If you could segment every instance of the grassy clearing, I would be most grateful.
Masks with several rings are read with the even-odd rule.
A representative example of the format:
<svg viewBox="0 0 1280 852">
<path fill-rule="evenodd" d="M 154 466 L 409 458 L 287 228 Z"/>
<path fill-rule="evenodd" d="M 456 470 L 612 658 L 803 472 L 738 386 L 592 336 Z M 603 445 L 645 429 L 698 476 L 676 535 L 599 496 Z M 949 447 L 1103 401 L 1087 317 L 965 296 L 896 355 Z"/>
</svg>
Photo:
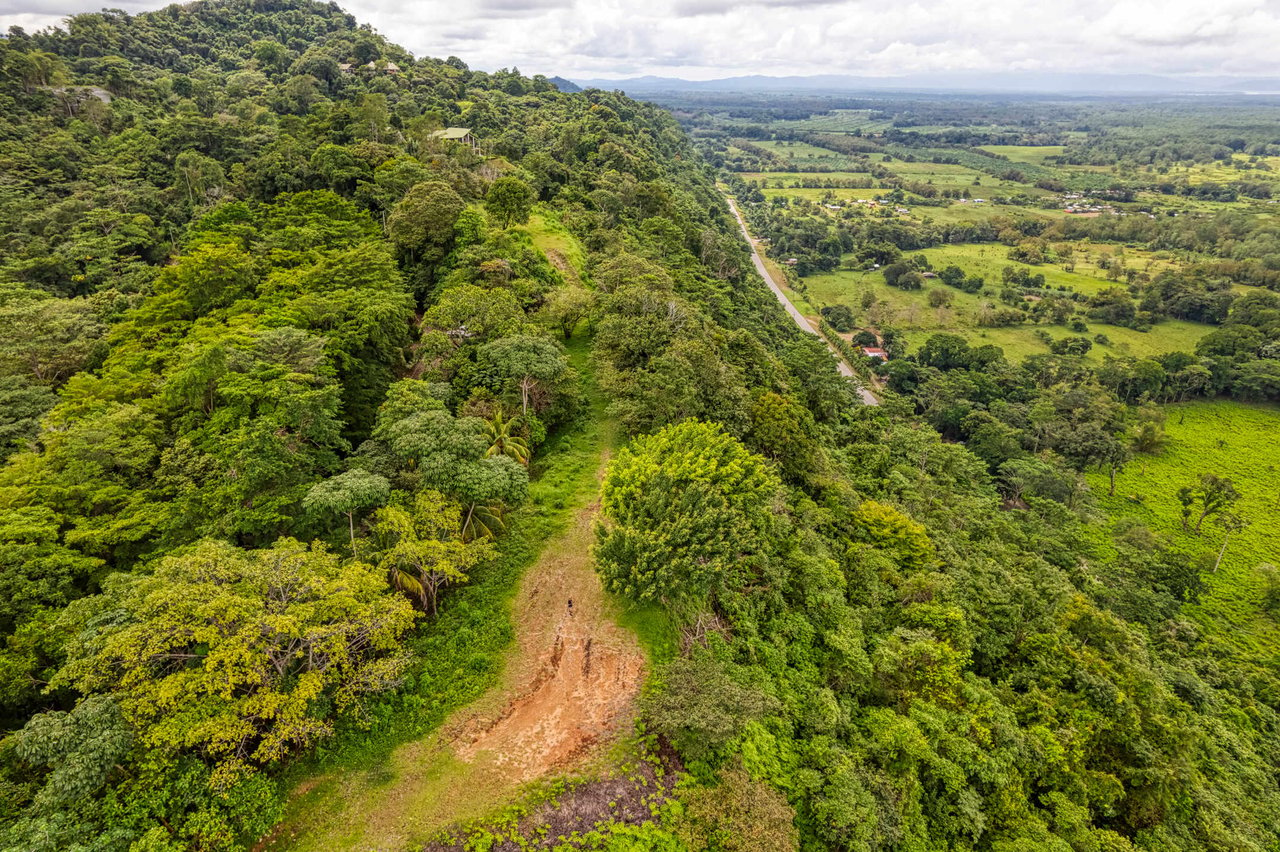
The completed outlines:
<svg viewBox="0 0 1280 852">
<path fill-rule="evenodd" d="M 803 142 L 787 140 L 753 140 L 751 144 L 787 159 L 844 159 L 845 156 L 829 149 Z"/>
<path fill-rule="evenodd" d="M 743 172 L 738 174 L 742 179 L 750 181 L 765 180 L 770 187 L 779 185 L 789 187 L 802 182 L 830 180 L 847 180 L 853 178 L 869 178 L 868 173 L 862 173 L 843 171 L 809 172 L 785 171 L 773 171 L 771 172 Z"/>
<path fill-rule="evenodd" d="M 1178 549 L 1207 560 L 1210 567 L 1223 541 L 1222 529 L 1207 521 L 1199 537 L 1181 530 L 1177 488 L 1195 483 L 1203 472 L 1230 477 L 1242 495 L 1237 510 L 1251 523 L 1242 531 L 1233 535 L 1218 572 L 1206 574 L 1207 590 L 1199 602 L 1184 608 L 1204 629 L 1255 660 L 1276 663 L 1280 639 L 1280 624 L 1260 609 L 1263 587 L 1262 564 L 1280 564 L 1280 441 L 1280 408 L 1227 401 L 1210 401 L 1167 406 L 1168 443 L 1160 455 L 1136 459 L 1118 476 L 1116 496 L 1108 498 L 1104 475 L 1091 477 L 1100 503 L 1114 518 L 1133 517 L 1167 536 Z"/>
<path fill-rule="evenodd" d="M 930 334 L 947 331 L 959 334 L 976 344 L 992 343 L 1003 348 L 1007 357 L 1018 359 L 1050 350 L 1034 333 L 1043 329 L 1053 340 L 1076 334 L 1064 326 L 1023 325 L 1004 328 L 985 328 L 977 325 L 976 318 L 983 305 L 995 303 L 1002 268 L 1009 265 L 1045 275 L 1049 287 L 1064 285 L 1087 294 L 1115 285 L 1111 282 L 1045 265 L 1032 267 L 1005 259 L 1003 246 L 977 244 L 942 247 L 923 251 L 937 270 L 954 263 L 969 273 L 983 274 L 989 285 L 979 294 L 969 294 L 933 281 L 918 291 L 904 291 L 886 285 L 879 271 L 841 270 L 804 279 L 807 295 L 796 303 L 801 311 L 812 317 L 822 305 L 847 304 L 865 325 L 892 325 L 908 332 L 908 342 L 913 349 L 923 344 Z M 1179 320 L 1168 320 L 1146 333 L 1088 320 L 1090 337 L 1101 332 L 1111 340 L 1108 345 L 1095 345 L 1088 357 L 1099 361 L 1109 354 L 1147 356 L 1173 351 L 1193 351 L 1196 341 L 1212 327 Z M 929 291 L 940 287 L 952 295 L 951 306 L 936 309 L 928 304 Z M 861 304 L 865 293 L 872 294 L 880 305 L 870 311 L 863 310 Z"/>
<path fill-rule="evenodd" d="M 1062 155 L 1065 150 L 1065 146 L 1029 146 L 1007 145 L 987 145 L 980 147 L 984 150 L 1006 158 L 1015 163 L 1026 163 L 1034 165 L 1048 165 L 1048 160 Z"/>
<path fill-rule="evenodd" d="M 1193 185 L 1212 182 L 1217 183 L 1253 182 L 1274 183 L 1280 182 L 1280 157 L 1261 156 L 1256 158 L 1245 154 L 1237 153 L 1228 161 L 1216 161 L 1188 166 L 1176 166 L 1169 168 L 1165 175 L 1169 178 L 1184 178 Z"/>
<path fill-rule="evenodd" d="M 884 164 L 890 170 L 904 179 L 909 181 L 930 183 L 943 188 L 958 188 L 971 187 L 981 195 L 980 186 L 975 186 L 975 182 L 991 184 L 1001 183 L 986 173 L 958 164 L 935 163 L 922 161 L 911 162 L 894 159 Z"/>
<path fill-rule="evenodd" d="M 915 206 L 915 215 L 923 221 L 950 224 L 966 222 L 983 222 L 999 217 L 1013 219 L 1025 217 L 1048 219 L 1063 218 L 1066 214 L 1059 208 L 1045 208 L 991 203 L 989 199 L 994 195 L 1002 194 L 997 186 L 993 192 L 993 187 L 975 187 L 972 193 L 974 197 L 988 199 L 984 204 L 968 204 L 954 203 L 946 207 L 933 207 Z"/>
<path fill-rule="evenodd" d="M 529 221 L 522 229 L 529 235 L 533 242 L 565 276 L 576 283 L 583 281 L 586 273 L 586 264 L 585 255 L 581 245 L 554 215 L 544 209 L 540 209 L 531 215 Z"/>
<path fill-rule="evenodd" d="M 787 164 L 781 171 L 791 168 L 810 169 L 822 169 L 838 171 L 855 166 L 857 158 L 806 143 L 787 140 L 741 140 L 740 145 L 750 145 L 771 152 L 780 158 Z"/>
<path fill-rule="evenodd" d="M 828 200 L 845 201 L 860 199 L 872 199 L 886 194 L 889 190 L 881 188 L 840 188 L 771 187 L 760 190 L 766 198 L 782 197 L 800 199 L 815 202 L 823 202 Z"/>
<path fill-rule="evenodd" d="M 1125 284 L 1107 279 L 1107 272 L 1099 263 L 1122 260 L 1125 266 L 1153 276 L 1161 271 L 1178 265 L 1176 259 L 1166 254 L 1127 248 L 1115 245 L 1080 242 L 1071 244 L 1073 249 L 1074 268 L 1071 272 L 1059 265 L 1049 264 L 1030 265 L 1008 259 L 1006 246 L 999 244 L 963 244 L 943 246 L 922 251 L 936 270 L 954 264 L 969 273 L 983 276 L 987 282 L 998 286 L 1003 268 L 1007 266 L 1025 270 L 1031 274 L 1044 274 L 1048 288 L 1066 287 L 1085 294 L 1090 294 Z"/>
</svg>

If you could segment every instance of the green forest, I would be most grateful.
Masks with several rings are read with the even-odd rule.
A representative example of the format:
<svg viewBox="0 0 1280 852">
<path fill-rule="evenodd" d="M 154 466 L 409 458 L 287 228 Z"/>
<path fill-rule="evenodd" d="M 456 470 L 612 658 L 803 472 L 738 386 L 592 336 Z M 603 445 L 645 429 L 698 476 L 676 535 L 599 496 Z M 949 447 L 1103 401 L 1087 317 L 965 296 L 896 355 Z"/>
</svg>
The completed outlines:
<svg viewBox="0 0 1280 852">
<path fill-rule="evenodd" d="M 1026 104 L 665 104 L 407 53 L 330 2 L 200 0 L 151 12 L 76 14 L 61 28 L 0 36 L 0 850 L 148 852 L 285 849 L 1092 852 L 1280 849 L 1280 553 L 1275 466 L 1280 390 L 1280 236 L 1262 167 L 1280 152 L 1255 108 L 1213 127 L 1194 109 L 1140 116 L 1157 132 L 1133 134 L 1121 107 L 1038 107 L 1053 118 L 1031 123 Z M 826 339 L 799 329 L 758 275 L 724 194 L 735 196 L 798 305 Z M 564 754 L 543 755 L 558 718 L 577 713 Z M 1068 192 L 1105 209 L 1074 217 L 1054 207 Z M 1001 197 L 970 217 L 979 186 L 996 183 Z M 905 298 L 928 300 L 929 323 L 908 312 Z"/>
</svg>

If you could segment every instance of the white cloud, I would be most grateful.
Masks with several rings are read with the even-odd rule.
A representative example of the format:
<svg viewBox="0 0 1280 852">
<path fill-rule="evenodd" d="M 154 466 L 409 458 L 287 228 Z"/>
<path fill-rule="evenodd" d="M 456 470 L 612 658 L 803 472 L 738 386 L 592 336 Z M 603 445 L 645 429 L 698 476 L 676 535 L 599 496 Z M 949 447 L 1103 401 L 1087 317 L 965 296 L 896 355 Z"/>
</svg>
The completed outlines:
<svg viewBox="0 0 1280 852">
<path fill-rule="evenodd" d="M 1076 0 L 1070 3 L 1039 0 L 707 0 L 418 0 L 408 7 L 399 0 L 347 0 L 346 9 L 417 55 L 459 56 L 476 68 L 518 67 L 524 72 L 585 78 L 660 74 L 702 79 L 741 74 L 855 74 L 882 76 L 941 71 L 1036 71 L 1280 75 L 1280 0 Z M 55 23 L 67 14 L 99 6 L 92 0 L 0 0 L 0 26 L 17 23 L 29 29 Z"/>
</svg>

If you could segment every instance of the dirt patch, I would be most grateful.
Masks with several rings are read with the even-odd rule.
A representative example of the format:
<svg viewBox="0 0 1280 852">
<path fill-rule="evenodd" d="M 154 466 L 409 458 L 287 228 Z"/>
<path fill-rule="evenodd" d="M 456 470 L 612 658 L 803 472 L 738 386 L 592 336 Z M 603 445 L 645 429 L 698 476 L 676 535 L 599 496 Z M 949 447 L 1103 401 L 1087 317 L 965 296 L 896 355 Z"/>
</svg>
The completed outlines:
<svg viewBox="0 0 1280 852">
<path fill-rule="evenodd" d="M 544 253 L 550 263 L 565 276 L 565 279 L 571 283 L 580 284 L 581 279 L 577 270 L 564 254 L 560 250 L 552 248 L 545 248 Z"/>
<path fill-rule="evenodd" d="M 635 700 L 644 678 L 645 660 L 635 635 L 615 624 L 590 556 L 597 503 L 579 509 L 563 533 L 551 540 L 523 578 L 513 603 L 515 642 L 505 664 L 502 682 L 427 738 L 399 746 L 384 764 L 362 771 L 324 776 L 312 796 L 322 793 L 328 808 L 305 808 L 304 793 L 294 792 L 294 802 L 302 802 L 306 824 L 280 827 L 264 846 L 269 849 L 320 850 L 400 850 L 409 848 L 449 826 L 480 818 L 518 797 L 522 785 L 547 776 L 587 772 L 599 775 L 613 740 L 631 729 Z"/>
<path fill-rule="evenodd" d="M 681 762 L 669 744 L 662 741 L 657 751 L 628 772 L 607 774 L 597 779 L 575 783 L 553 800 L 540 804 L 511 827 L 493 827 L 489 829 L 499 839 L 489 848 L 491 852 L 519 852 L 530 849 L 568 848 L 585 848 L 588 841 L 577 839 L 603 823 L 613 822 L 639 826 L 653 819 L 653 808 L 668 798 L 683 770 Z M 449 832 L 441 839 L 424 845 L 421 852 L 465 852 L 467 839 L 475 826 Z"/>
<path fill-rule="evenodd" d="M 518 648 L 506 691 L 512 698 L 495 712 L 479 713 L 463 721 L 452 733 L 455 754 L 464 761 L 472 761 L 485 752 L 517 783 L 529 781 L 572 764 L 628 726 L 632 717 L 632 704 L 644 678 L 644 659 L 633 634 L 617 626 L 603 611 L 604 600 L 589 557 L 595 506 L 578 514 L 566 538 L 573 546 L 559 549 L 527 577 L 516 603 Z"/>
</svg>

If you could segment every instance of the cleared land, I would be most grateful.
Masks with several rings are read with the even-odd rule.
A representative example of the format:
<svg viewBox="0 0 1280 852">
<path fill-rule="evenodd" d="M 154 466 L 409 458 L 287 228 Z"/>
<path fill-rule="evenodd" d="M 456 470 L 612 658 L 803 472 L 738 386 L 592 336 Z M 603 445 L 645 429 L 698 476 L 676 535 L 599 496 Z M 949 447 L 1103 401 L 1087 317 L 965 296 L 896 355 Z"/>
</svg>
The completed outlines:
<svg viewBox="0 0 1280 852">
<path fill-rule="evenodd" d="M 1010 358 L 1049 352 L 1049 346 L 1038 338 L 1035 331 L 1042 330 L 1055 339 L 1080 335 L 1064 325 L 1023 325 L 997 328 L 977 326 L 977 314 L 986 305 L 996 305 L 1003 267 L 1010 266 L 1045 276 L 1047 288 L 1066 287 L 1088 295 L 1120 284 L 1079 271 L 1100 269 L 1096 265 L 1103 252 L 1111 253 L 1115 247 L 1093 246 L 1082 248 L 1075 273 L 1047 264 L 1035 266 L 1007 260 L 1005 247 L 991 243 L 940 247 L 922 251 L 936 270 L 952 264 L 987 279 L 987 288 L 973 295 L 930 279 L 922 290 L 906 291 L 888 286 L 878 270 L 840 270 L 803 279 L 808 294 L 801 299 L 801 310 L 812 316 L 821 306 L 843 304 L 853 309 L 861 324 L 873 327 L 891 325 L 906 331 L 911 349 L 920 347 L 931 333 L 955 332 L 978 344 L 991 343 L 1002 347 Z M 1147 333 L 1086 319 L 1089 337 L 1102 332 L 1110 341 L 1109 345 L 1095 345 L 1088 356 L 1099 361 L 1108 354 L 1145 356 L 1174 351 L 1190 351 L 1211 326 L 1179 320 L 1166 320 Z M 1148 262 L 1154 266 L 1171 262 L 1129 249 L 1125 262 L 1139 267 Z M 928 293 L 936 288 L 949 293 L 952 301 L 948 307 L 931 307 Z M 878 304 L 869 310 L 861 308 L 864 295 L 870 293 Z"/>
<path fill-rule="evenodd" d="M 1005 157 L 1015 163 L 1026 163 L 1034 165 L 1048 165 L 1048 161 L 1063 154 L 1066 146 L 983 145 L 981 149 Z"/>
<path fill-rule="evenodd" d="M 432 833 L 463 820 L 478 819 L 518 796 L 522 787 L 545 778 L 596 768 L 617 739 L 630 728 L 634 700 L 645 676 L 645 656 L 635 633 L 619 625 L 618 613 L 602 591 L 591 560 L 592 527 L 598 506 L 594 484 L 578 493 L 587 502 L 575 510 L 570 527 L 549 544 L 523 578 L 512 608 L 516 639 L 499 683 L 473 704 L 456 714 L 438 733 L 402 745 L 376 768 L 323 775 L 299 785 L 290 803 L 288 819 L 261 849 L 322 850 L 398 850 L 426 840 Z"/>
<path fill-rule="evenodd" d="M 1273 522 L 1280 510 L 1280 414 L 1276 407 L 1225 401 L 1213 401 L 1167 406 L 1167 445 L 1159 455 L 1135 459 L 1117 478 L 1116 496 L 1108 497 L 1104 475 L 1092 477 L 1099 503 L 1114 517 L 1133 517 L 1169 537 L 1178 548 L 1212 564 L 1223 542 L 1223 528 L 1207 522 L 1199 536 L 1182 531 L 1176 492 L 1181 486 L 1194 484 L 1204 472 L 1231 478 L 1242 495 L 1235 511 L 1251 523 L 1232 536 L 1218 572 L 1206 574 L 1207 588 L 1199 603 L 1185 606 L 1186 611 L 1210 634 L 1257 661 L 1275 665 L 1280 644 L 1280 627 L 1261 610 L 1266 580 L 1264 565 L 1280 565 L 1280 527 Z"/>
</svg>

